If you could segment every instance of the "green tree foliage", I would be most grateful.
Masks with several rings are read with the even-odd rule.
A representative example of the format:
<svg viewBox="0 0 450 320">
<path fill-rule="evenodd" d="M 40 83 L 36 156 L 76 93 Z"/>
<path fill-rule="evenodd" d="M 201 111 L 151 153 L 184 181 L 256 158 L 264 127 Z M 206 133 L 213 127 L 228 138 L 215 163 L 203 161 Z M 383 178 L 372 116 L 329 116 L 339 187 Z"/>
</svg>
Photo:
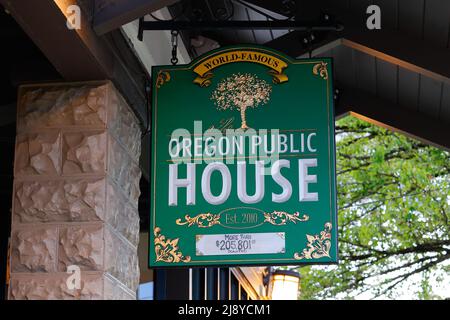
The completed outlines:
<svg viewBox="0 0 450 320">
<path fill-rule="evenodd" d="M 361 294 L 372 297 L 395 297 L 400 289 L 412 279 L 419 277 L 417 285 L 419 289 L 412 293 L 418 298 L 435 298 L 430 289 L 430 277 L 437 273 L 446 275 L 436 281 L 446 281 L 449 287 L 450 229 L 449 219 L 450 211 L 450 153 L 352 117 L 347 117 L 338 121 L 336 125 L 337 171 L 339 252 L 340 262 L 338 266 L 322 267 L 303 267 L 299 270 L 301 274 L 301 299 L 335 298 L 352 298 Z"/>
</svg>

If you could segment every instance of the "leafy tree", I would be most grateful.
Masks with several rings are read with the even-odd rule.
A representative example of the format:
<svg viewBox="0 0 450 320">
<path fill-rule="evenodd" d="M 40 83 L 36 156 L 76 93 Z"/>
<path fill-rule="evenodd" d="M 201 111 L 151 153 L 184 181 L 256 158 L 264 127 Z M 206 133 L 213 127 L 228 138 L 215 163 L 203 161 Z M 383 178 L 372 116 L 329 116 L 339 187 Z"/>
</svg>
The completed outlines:
<svg viewBox="0 0 450 320">
<path fill-rule="evenodd" d="M 374 298 L 381 297 L 395 298 L 406 285 L 419 277 L 415 293 L 417 298 L 427 299 L 436 298 L 431 289 L 430 281 L 446 281 L 449 287 L 450 229 L 449 219 L 450 209 L 450 153 L 352 117 L 347 117 L 338 121 L 336 127 L 337 163 L 337 184 L 339 213 L 338 220 L 338 230 L 340 263 L 336 266 L 322 267 L 303 267 L 299 269 L 301 276 L 301 299 L 338 298 L 352 298 L 361 294 Z M 433 278 L 433 274 L 444 274 L 444 278 Z"/>
<path fill-rule="evenodd" d="M 248 73 L 244 74 L 238 73 L 224 79 L 218 84 L 216 89 L 212 93 L 211 98 L 219 110 L 236 109 L 240 111 L 242 124 L 241 125 L 241 129 L 247 129 L 246 112 L 247 108 L 256 108 L 269 102 L 272 88 L 267 82 L 254 75 Z"/>
</svg>

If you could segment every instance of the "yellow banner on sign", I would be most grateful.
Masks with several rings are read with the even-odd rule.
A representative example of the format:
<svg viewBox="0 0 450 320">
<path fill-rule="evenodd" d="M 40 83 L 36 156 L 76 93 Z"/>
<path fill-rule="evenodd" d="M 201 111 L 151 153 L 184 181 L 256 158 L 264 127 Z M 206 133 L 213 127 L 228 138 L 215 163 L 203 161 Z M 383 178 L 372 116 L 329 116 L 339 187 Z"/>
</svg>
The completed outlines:
<svg viewBox="0 0 450 320">
<path fill-rule="evenodd" d="M 272 75 L 274 83 L 282 83 L 288 81 L 288 76 L 282 72 L 287 67 L 287 63 L 280 59 L 272 55 L 257 51 L 243 50 L 237 50 L 216 55 L 205 60 L 195 67 L 194 72 L 199 75 L 193 82 L 203 87 L 210 85 L 212 76 L 213 76 L 211 70 L 228 63 L 245 62 L 256 63 L 267 66 L 271 69 L 268 73 Z"/>
</svg>

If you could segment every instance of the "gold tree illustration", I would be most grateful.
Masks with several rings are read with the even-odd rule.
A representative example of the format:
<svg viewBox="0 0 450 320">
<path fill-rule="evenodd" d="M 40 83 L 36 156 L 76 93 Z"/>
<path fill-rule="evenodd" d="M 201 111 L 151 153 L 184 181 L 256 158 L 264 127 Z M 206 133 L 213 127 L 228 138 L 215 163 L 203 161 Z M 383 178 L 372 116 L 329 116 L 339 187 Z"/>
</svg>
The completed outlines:
<svg viewBox="0 0 450 320">
<path fill-rule="evenodd" d="M 241 113 L 241 129 L 247 129 L 246 112 L 248 108 L 255 108 L 267 104 L 270 99 L 270 95 L 272 91 L 272 87 L 265 81 L 252 74 L 246 73 L 245 74 L 237 73 L 238 74 L 233 74 L 219 82 L 216 88 L 211 95 L 211 99 L 219 110 L 237 109 Z"/>
</svg>

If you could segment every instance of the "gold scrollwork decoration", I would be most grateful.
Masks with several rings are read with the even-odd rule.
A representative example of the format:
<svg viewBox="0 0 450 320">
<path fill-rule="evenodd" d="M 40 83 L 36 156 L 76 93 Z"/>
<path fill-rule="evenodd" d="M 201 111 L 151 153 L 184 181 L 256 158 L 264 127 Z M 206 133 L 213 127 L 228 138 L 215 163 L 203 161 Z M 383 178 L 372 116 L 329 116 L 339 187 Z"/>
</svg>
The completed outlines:
<svg viewBox="0 0 450 320">
<path fill-rule="evenodd" d="M 187 225 L 187 227 L 196 226 L 200 228 L 208 228 L 217 225 L 223 225 L 220 220 L 221 218 L 221 213 L 215 214 L 207 212 L 209 213 L 201 213 L 197 215 L 192 217 L 188 214 L 185 215 L 184 218 L 179 218 L 175 221 L 177 225 L 183 226 Z M 266 222 L 275 226 L 281 226 L 286 225 L 291 222 L 295 224 L 298 222 L 305 222 L 309 220 L 309 216 L 305 214 L 301 217 L 299 211 L 292 214 L 282 211 L 274 211 L 270 213 L 268 212 L 263 212 L 264 220 L 261 224 Z"/>
<path fill-rule="evenodd" d="M 171 77 L 169 72 L 162 70 L 161 69 L 158 73 L 156 81 L 156 86 L 158 89 L 165 83 L 170 81 Z"/>
<path fill-rule="evenodd" d="M 292 214 L 282 211 L 274 211 L 271 213 L 264 213 L 265 220 L 264 221 L 276 226 L 286 225 L 288 222 L 292 222 L 296 225 L 297 221 L 301 222 L 304 222 L 309 220 L 309 216 L 304 214 L 301 218 L 299 212 L 296 212 Z"/>
<path fill-rule="evenodd" d="M 327 63 L 323 62 L 321 62 L 313 66 L 313 73 L 314 75 L 318 75 L 325 80 L 329 79 L 328 78 L 328 76 Z"/>
<path fill-rule="evenodd" d="M 201 87 L 208 87 L 211 83 L 213 77 L 213 73 L 212 72 L 208 72 L 204 74 L 195 78 L 193 82 L 197 84 Z"/>
<path fill-rule="evenodd" d="M 325 225 L 323 232 L 322 230 L 319 235 L 306 235 L 308 241 L 307 248 L 303 249 L 302 253 L 295 253 L 293 257 L 297 260 L 308 259 L 318 259 L 324 257 L 330 257 L 329 253 L 331 246 L 331 233 L 332 225 L 329 221 Z"/>
<path fill-rule="evenodd" d="M 269 74 L 272 76 L 272 82 L 275 84 L 280 84 L 288 81 L 288 78 L 286 74 L 282 72 L 279 72 L 275 70 L 269 70 L 268 73 Z"/>
<path fill-rule="evenodd" d="M 184 220 L 184 221 L 181 219 L 177 219 L 176 222 L 177 225 L 188 225 L 188 227 L 190 227 L 194 225 L 196 225 L 201 228 L 208 228 L 214 225 L 219 224 L 220 224 L 220 214 L 205 213 L 201 213 L 194 217 L 190 217 L 190 215 L 185 215 Z"/>
<path fill-rule="evenodd" d="M 173 239 L 168 239 L 163 235 L 161 234 L 161 230 L 158 226 L 154 230 L 154 237 L 155 235 L 154 241 L 156 257 L 156 262 L 160 262 L 160 261 L 169 263 L 190 262 L 192 258 L 189 256 L 184 256 L 179 250 L 178 244 L 179 242 L 179 238 Z"/>
</svg>

